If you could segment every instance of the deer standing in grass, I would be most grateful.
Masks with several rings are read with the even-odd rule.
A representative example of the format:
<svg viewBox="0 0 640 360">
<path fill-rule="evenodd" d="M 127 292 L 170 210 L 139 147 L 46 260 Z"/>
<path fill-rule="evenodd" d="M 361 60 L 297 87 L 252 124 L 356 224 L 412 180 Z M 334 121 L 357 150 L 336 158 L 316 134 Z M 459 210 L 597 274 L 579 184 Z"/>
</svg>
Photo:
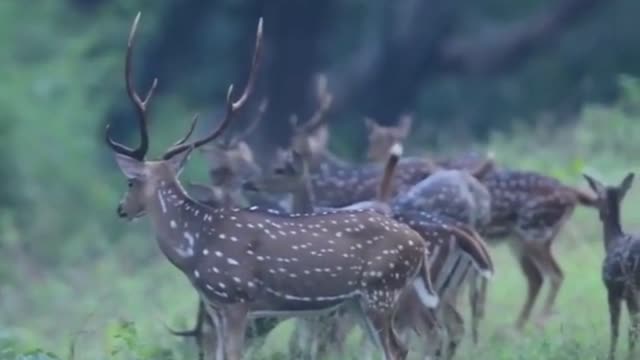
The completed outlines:
<svg viewBox="0 0 640 360">
<path fill-rule="evenodd" d="M 530 318 L 532 310 L 545 279 L 549 280 L 550 288 L 540 316 L 537 322 L 539 326 L 544 326 L 553 313 L 553 308 L 564 278 L 564 273 L 552 253 L 552 245 L 561 229 L 567 223 L 577 205 L 595 207 L 595 198 L 584 191 L 564 184 L 553 178 L 534 172 L 495 168 L 476 176 L 489 191 L 491 198 L 491 214 L 489 223 L 479 228 L 480 233 L 490 242 L 497 242 L 508 238 L 528 285 L 527 297 L 516 321 L 516 331 L 522 331 Z M 479 159 L 475 155 L 462 158 L 445 160 L 436 163 L 442 167 L 467 168 L 475 166 Z M 371 146 L 383 146 L 386 142 L 377 140 L 385 138 L 385 132 L 397 134 L 396 128 L 377 125 L 370 135 Z M 486 283 L 481 279 L 480 289 L 486 288 Z M 378 149 L 369 153 L 377 153 L 383 150 Z"/>
<path fill-rule="evenodd" d="M 407 226 L 374 211 L 367 210 L 283 215 L 254 208 L 244 209 L 214 208 L 202 204 L 187 196 L 178 178 L 192 151 L 217 138 L 230 123 L 235 114 L 246 102 L 252 90 L 261 47 L 262 25 L 260 20 L 250 76 L 243 93 L 237 101 L 232 101 L 232 86 L 228 91 L 225 116 L 218 127 L 202 139 L 188 142 L 186 137 L 167 150 L 159 160 L 145 160 L 148 147 L 146 108 L 152 92 L 142 100 L 131 86 L 127 87 L 138 112 L 138 123 L 141 139 L 139 147 L 132 149 L 112 140 L 107 126 L 106 139 L 115 154 L 117 163 L 128 181 L 129 188 L 118 206 L 118 216 L 131 220 L 148 214 L 160 249 L 172 264 L 186 275 L 206 305 L 206 310 L 216 326 L 217 344 L 216 359 L 241 360 L 245 330 L 248 318 L 268 316 L 297 316 L 322 312 L 348 305 L 362 318 L 371 337 L 382 350 L 386 359 L 405 359 L 407 349 L 397 335 L 392 322 L 398 299 L 407 289 L 414 288 L 426 308 L 436 306 L 438 299 L 432 288 L 426 261 L 428 254 L 421 237 Z M 129 48 L 139 19 L 139 14 L 132 27 Z"/>
<path fill-rule="evenodd" d="M 625 302 L 630 316 L 629 339 L 629 360 L 638 358 L 635 347 L 640 330 L 640 235 L 634 235 L 623 232 L 620 219 L 622 201 L 632 185 L 634 174 L 630 172 L 618 186 L 605 186 L 599 181 L 586 174 L 584 176 L 590 186 L 597 195 L 597 203 L 600 219 L 603 225 L 603 237 L 606 255 L 602 266 L 602 278 L 607 290 L 607 295 L 610 317 L 610 342 L 609 359 L 615 359 L 616 347 L 619 329 L 619 322 L 622 302 Z"/>
<path fill-rule="evenodd" d="M 241 190 L 242 179 L 254 176 L 261 170 L 254 159 L 252 150 L 245 140 L 256 128 L 263 117 L 267 107 L 267 101 L 263 100 L 259 106 L 257 116 L 253 117 L 250 124 L 241 132 L 221 142 L 205 144 L 201 149 L 206 156 L 209 169 L 209 175 L 212 183 L 208 185 L 188 182 L 185 186 L 188 195 L 200 202 L 213 207 L 228 207 L 259 206 L 279 211 L 283 211 L 282 207 L 274 201 L 259 194 L 250 194 L 246 196 Z M 211 349 L 215 349 L 215 342 L 206 334 L 211 332 L 213 327 L 212 321 L 206 312 L 205 305 L 202 301 L 199 301 L 195 327 L 184 331 L 169 330 L 173 335 L 185 337 L 193 337 L 198 347 L 200 360 L 204 359 L 206 354 L 212 353 Z M 250 323 L 249 330 L 246 337 L 254 349 L 259 349 L 266 336 L 278 323 L 278 319 L 272 318 L 260 318 Z"/>
</svg>

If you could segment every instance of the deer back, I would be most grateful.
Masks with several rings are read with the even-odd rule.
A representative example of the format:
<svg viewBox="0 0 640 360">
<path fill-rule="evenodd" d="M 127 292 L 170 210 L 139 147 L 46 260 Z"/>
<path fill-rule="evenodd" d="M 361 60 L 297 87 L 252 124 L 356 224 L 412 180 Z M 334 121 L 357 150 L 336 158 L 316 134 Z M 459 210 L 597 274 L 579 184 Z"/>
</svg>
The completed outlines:
<svg viewBox="0 0 640 360">
<path fill-rule="evenodd" d="M 355 203 L 374 199 L 378 193 L 379 182 L 383 175 L 384 167 L 380 164 L 365 164 L 348 167 L 330 168 L 311 173 L 311 180 L 312 186 L 318 206 L 341 207 Z M 391 192 L 392 196 L 405 191 L 414 184 L 430 175 L 433 170 L 430 163 L 415 159 L 408 159 L 402 158 L 398 163 Z"/>
<path fill-rule="evenodd" d="M 533 172 L 501 169 L 488 174 L 482 181 L 489 191 L 491 198 L 491 222 L 482 230 L 486 235 L 492 237 L 506 237 L 515 230 L 526 236 L 543 240 L 551 235 L 568 217 L 579 202 L 579 192 L 575 189 L 567 186 L 555 179 Z"/>
<path fill-rule="evenodd" d="M 490 208 L 491 200 L 489 192 L 479 181 L 466 172 L 457 170 L 440 170 L 429 177 L 420 181 L 406 192 L 398 195 L 393 201 L 392 206 L 396 212 L 411 211 L 427 211 L 454 219 L 473 227 L 485 224 L 490 219 Z"/>
</svg>

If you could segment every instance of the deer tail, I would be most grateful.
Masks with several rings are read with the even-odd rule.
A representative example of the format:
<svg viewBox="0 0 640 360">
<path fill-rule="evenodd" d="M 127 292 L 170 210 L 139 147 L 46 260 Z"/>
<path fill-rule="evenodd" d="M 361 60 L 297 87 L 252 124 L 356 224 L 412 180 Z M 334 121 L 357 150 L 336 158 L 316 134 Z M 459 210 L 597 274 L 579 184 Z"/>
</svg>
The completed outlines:
<svg viewBox="0 0 640 360">
<path fill-rule="evenodd" d="M 495 161 L 495 157 L 493 153 L 489 152 L 486 159 L 481 162 L 480 164 L 470 171 L 471 175 L 477 179 L 481 179 L 485 177 L 488 173 L 494 170 L 496 166 Z"/>
<path fill-rule="evenodd" d="M 380 186 L 377 198 L 378 201 L 386 204 L 390 200 L 392 192 L 392 185 L 394 173 L 400 158 L 403 152 L 403 146 L 399 143 L 395 143 L 391 148 L 389 152 L 389 156 L 385 165 L 383 176 Z"/>
<path fill-rule="evenodd" d="M 589 192 L 578 188 L 570 188 L 574 193 L 576 197 L 578 203 L 581 205 L 589 207 L 596 207 L 597 205 L 597 197 Z"/>
<path fill-rule="evenodd" d="M 471 259 L 476 269 L 483 278 L 490 279 L 494 272 L 493 262 L 485 242 L 479 234 L 474 230 L 465 226 L 458 226 L 449 228 L 457 235 L 457 244 L 463 252 L 465 252 Z"/>
</svg>

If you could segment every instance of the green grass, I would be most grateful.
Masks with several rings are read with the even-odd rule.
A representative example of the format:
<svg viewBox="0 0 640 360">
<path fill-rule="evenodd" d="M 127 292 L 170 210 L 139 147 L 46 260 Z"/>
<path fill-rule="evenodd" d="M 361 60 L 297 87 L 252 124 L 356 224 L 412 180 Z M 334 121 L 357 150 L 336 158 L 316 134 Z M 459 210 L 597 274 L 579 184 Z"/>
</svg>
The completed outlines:
<svg viewBox="0 0 640 360">
<path fill-rule="evenodd" d="M 169 336 L 162 323 L 169 323 L 176 327 L 187 327 L 192 323 L 195 310 L 196 298 L 185 278 L 166 261 L 155 247 L 150 235 L 137 233 L 99 261 L 57 272 L 42 274 L 37 279 L 24 272 L 13 288 L 3 287 L 0 305 L 0 323 L 28 349 L 32 343 L 66 357 L 73 342 L 76 359 L 126 358 L 147 358 L 190 359 L 194 356 L 193 345 Z M 481 344 L 474 348 L 467 339 L 460 350 L 459 359 L 601 359 L 606 352 L 609 333 L 604 289 L 600 279 L 600 266 L 603 255 L 598 217 L 592 210 L 579 209 L 558 240 L 555 250 L 567 276 L 557 302 L 557 314 L 543 330 L 531 324 L 523 336 L 516 338 L 505 336 L 506 330 L 510 330 L 525 296 L 525 283 L 507 245 L 492 246 L 497 272 L 491 284 L 486 319 L 482 325 Z M 286 346 L 291 322 L 281 324 L 269 338 L 260 358 L 280 358 Z M 147 257 L 136 258 L 146 266 L 133 265 L 132 255 L 127 253 L 126 242 L 143 241 L 149 243 Z M 640 191 L 634 191 L 627 200 L 626 214 L 639 214 L 633 206 L 640 197 Z M 627 227 L 640 223 L 640 216 L 625 218 Z M 357 343 L 354 339 L 350 351 L 357 354 Z M 621 349 L 626 352 L 626 341 L 621 338 Z"/>
</svg>

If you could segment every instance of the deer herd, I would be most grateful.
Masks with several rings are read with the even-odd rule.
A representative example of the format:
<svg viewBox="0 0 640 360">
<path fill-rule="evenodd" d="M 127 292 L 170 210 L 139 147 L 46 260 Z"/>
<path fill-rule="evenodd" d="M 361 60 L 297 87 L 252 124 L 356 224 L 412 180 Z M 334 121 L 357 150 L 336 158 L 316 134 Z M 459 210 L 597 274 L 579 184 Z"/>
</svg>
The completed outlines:
<svg viewBox="0 0 640 360">
<path fill-rule="evenodd" d="M 618 187 L 606 186 L 585 174 L 592 192 L 580 190 L 538 173 L 498 167 L 492 156 L 469 155 L 462 158 L 431 160 L 424 156 L 404 157 L 402 144 L 410 134 L 411 116 L 403 116 L 395 127 L 386 127 L 366 118 L 369 143 L 367 164 L 355 164 L 340 159 L 328 149 L 329 132 L 326 119 L 333 100 L 324 77 L 317 78 L 317 109 L 306 122 L 291 116 L 292 136 L 289 148 L 280 151 L 267 168 L 258 167 L 246 139 L 263 116 L 269 103 L 263 99 L 249 127 L 225 141 L 221 137 L 252 96 L 262 53 L 262 19 L 258 24 L 255 48 L 247 83 L 240 97 L 234 100 L 234 87 L 229 86 L 224 116 L 216 128 L 200 140 L 190 140 L 198 119 L 196 115 L 187 133 L 155 161 L 145 158 L 148 149 L 147 112 L 157 81 L 142 98 L 132 84 L 132 53 L 140 13 L 131 27 L 125 61 L 126 89 L 136 111 L 140 145 L 132 149 L 113 140 L 107 126 L 106 139 L 129 186 L 117 209 L 118 216 L 131 220 L 147 214 L 158 245 L 168 260 L 188 278 L 200 299 L 195 329 L 172 333 L 196 338 L 200 359 L 241 360 L 247 340 L 256 348 L 281 319 L 296 317 L 294 334 L 290 342 L 290 358 L 313 359 L 342 354 L 346 334 L 356 325 L 361 325 L 365 334 L 362 345 L 368 354 L 378 348 L 386 359 L 405 359 L 410 349 L 423 358 L 452 359 L 466 331 L 458 300 L 465 287 L 469 296 L 471 336 L 475 344 L 479 341 L 479 323 L 484 315 L 487 287 L 494 269 L 487 243 L 508 241 L 527 283 L 526 298 L 514 326 L 518 332 L 527 325 L 545 278 L 551 285 L 536 323 L 542 327 L 552 315 L 564 274 L 552 251 L 554 240 L 577 206 L 594 207 L 603 222 L 606 254 L 603 271 L 611 315 L 611 359 L 615 354 L 621 303 L 625 301 L 632 318 L 629 346 L 633 351 L 640 321 L 640 238 L 625 234 L 620 227 L 620 203 L 632 183 L 632 173 Z M 181 183 L 179 175 L 196 148 L 207 158 L 211 184 Z"/>
</svg>

